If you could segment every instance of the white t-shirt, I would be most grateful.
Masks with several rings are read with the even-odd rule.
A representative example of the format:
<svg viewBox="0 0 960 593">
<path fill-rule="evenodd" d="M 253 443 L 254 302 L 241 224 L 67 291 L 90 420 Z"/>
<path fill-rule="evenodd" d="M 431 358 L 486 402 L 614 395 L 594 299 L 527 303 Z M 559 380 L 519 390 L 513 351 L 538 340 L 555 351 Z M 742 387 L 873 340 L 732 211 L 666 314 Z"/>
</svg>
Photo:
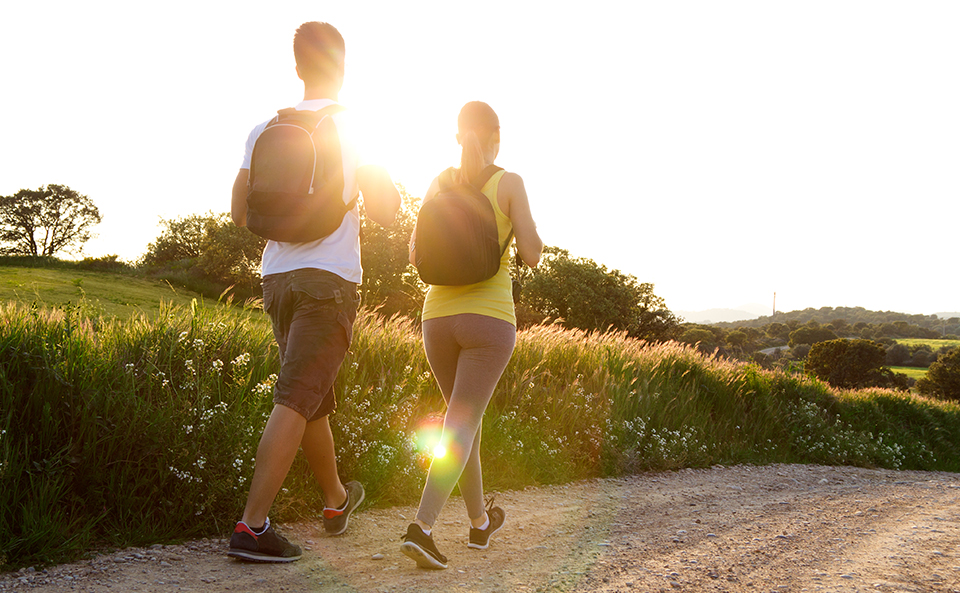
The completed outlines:
<svg viewBox="0 0 960 593">
<path fill-rule="evenodd" d="M 303 243 L 268 241 L 262 256 L 262 276 L 305 268 L 321 269 L 336 274 L 347 281 L 359 284 L 362 280 L 359 233 L 360 223 L 359 211 L 356 205 L 344 216 L 342 224 L 334 233 L 320 240 Z M 356 170 L 361 164 L 360 156 L 353 142 L 349 127 L 349 115 L 342 112 L 332 115 L 339 137 L 342 156 L 344 185 L 343 198 L 345 204 L 359 197 L 359 192 Z M 268 120 L 255 127 L 248 136 L 241 168 L 249 170 L 254 144 L 269 122 Z M 316 111 L 336 102 L 329 99 L 304 100 L 296 106 L 297 110 Z"/>
</svg>

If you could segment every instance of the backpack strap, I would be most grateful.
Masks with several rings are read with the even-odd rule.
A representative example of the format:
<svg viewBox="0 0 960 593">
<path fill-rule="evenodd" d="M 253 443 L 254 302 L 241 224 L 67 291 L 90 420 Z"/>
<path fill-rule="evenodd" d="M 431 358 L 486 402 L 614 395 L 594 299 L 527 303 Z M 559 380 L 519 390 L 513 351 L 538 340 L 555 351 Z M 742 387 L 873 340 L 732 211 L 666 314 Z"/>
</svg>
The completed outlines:
<svg viewBox="0 0 960 593">
<path fill-rule="evenodd" d="M 481 172 L 478 177 L 471 185 L 474 185 L 479 191 L 487 183 L 492 176 L 502 169 L 502 168 L 495 165 L 489 165 L 483 170 Z M 514 233 L 511 224 L 511 229 L 501 250 L 500 253 L 501 258 L 508 248 L 511 241 L 514 235 Z"/>
<path fill-rule="evenodd" d="M 459 170 L 457 168 L 451 167 L 442 172 L 438 177 L 439 188 L 441 191 L 457 184 L 456 177 Z M 503 169 L 495 165 L 489 165 L 481 171 L 477 179 L 470 184 L 479 191 L 496 172 Z"/>
<path fill-rule="evenodd" d="M 315 111 L 307 110 L 298 110 L 292 107 L 279 110 L 277 115 L 267 125 L 273 125 L 283 120 L 288 120 L 292 119 L 308 125 L 315 128 L 327 115 L 334 115 L 347 109 L 338 103 L 335 103 Z"/>
<path fill-rule="evenodd" d="M 494 174 L 503 169 L 495 165 L 490 165 L 481 171 L 478 177 L 471 185 L 474 185 L 479 191 Z"/>
</svg>

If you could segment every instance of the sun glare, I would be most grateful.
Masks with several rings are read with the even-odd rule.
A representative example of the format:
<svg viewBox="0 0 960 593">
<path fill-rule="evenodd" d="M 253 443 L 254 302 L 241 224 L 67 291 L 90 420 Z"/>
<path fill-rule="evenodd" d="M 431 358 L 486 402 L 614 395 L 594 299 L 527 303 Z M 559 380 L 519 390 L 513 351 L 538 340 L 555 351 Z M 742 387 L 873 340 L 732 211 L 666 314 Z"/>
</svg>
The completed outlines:
<svg viewBox="0 0 960 593">
<path fill-rule="evenodd" d="M 435 458 L 443 458 L 446 454 L 446 448 L 441 444 L 441 440 L 443 432 L 443 421 L 442 417 L 430 417 L 423 421 L 418 427 L 414 433 L 414 445 L 417 451 L 423 456 Z"/>
<path fill-rule="evenodd" d="M 459 148 L 455 141 L 456 123 L 456 110 L 451 109 L 452 115 L 444 113 L 421 113 L 422 106 L 414 104 L 394 106 L 394 110 L 386 111 L 362 104 L 354 105 L 344 98 L 344 102 L 351 114 L 349 132 L 351 140 L 358 149 L 364 163 L 384 166 L 395 182 L 401 184 L 410 194 L 422 196 L 434 177 L 447 167 L 457 165 L 459 158 Z"/>
</svg>

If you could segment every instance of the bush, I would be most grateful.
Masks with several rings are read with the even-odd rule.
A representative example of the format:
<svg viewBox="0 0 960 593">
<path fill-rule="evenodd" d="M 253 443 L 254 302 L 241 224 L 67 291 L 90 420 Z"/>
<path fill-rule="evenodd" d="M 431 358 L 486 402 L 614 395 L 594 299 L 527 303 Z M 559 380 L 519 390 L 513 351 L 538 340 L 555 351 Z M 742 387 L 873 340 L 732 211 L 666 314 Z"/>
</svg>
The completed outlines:
<svg viewBox="0 0 960 593">
<path fill-rule="evenodd" d="M 82 261 L 78 262 L 77 267 L 84 270 L 119 273 L 131 270 L 132 266 L 125 262 L 119 260 L 117 255 L 109 255 L 96 258 L 85 257 Z"/>
<path fill-rule="evenodd" d="M 888 382 L 881 371 L 886 358 L 886 352 L 882 346 L 874 342 L 866 340 L 851 340 L 839 339 L 817 343 L 812 346 L 806 362 L 806 371 L 838 388 L 859 388 L 884 385 Z"/>
<path fill-rule="evenodd" d="M 266 241 L 246 229 L 235 226 L 227 213 L 215 214 L 211 212 L 205 215 L 192 215 L 162 222 L 166 229 L 148 247 L 139 264 L 152 275 L 186 287 L 208 297 L 217 298 L 229 287 L 234 287 L 234 295 L 242 299 L 260 295 L 260 259 Z"/>
<path fill-rule="evenodd" d="M 960 348 L 956 348 L 940 358 L 937 362 L 931 364 L 926 376 L 917 381 L 916 388 L 921 394 L 930 395 L 946 399 L 960 400 Z"/>
</svg>

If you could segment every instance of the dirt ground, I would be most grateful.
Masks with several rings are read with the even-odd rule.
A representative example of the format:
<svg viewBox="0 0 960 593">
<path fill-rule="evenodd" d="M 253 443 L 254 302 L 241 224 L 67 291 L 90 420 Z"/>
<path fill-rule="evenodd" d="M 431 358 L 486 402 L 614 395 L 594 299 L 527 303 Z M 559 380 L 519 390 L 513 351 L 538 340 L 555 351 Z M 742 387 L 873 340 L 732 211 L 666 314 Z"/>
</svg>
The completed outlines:
<svg viewBox="0 0 960 593">
<path fill-rule="evenodd" d="M 725 591 L 788 592 L 809 591 L 960 592 L 960 474 L 789 465 L 724 467 L 652 474 L 498 493 L 497 504 L 506 510 L 507 523 L 486 552 L 466 548 L 468 524 L 461 500 L 451 499 L 434 531 L 438 547 L 448 556 L 450 568 L 442 572 L 419 569 L 399 551 L 400 537 L 413 516 L 414 507 L 366 510 L 355 514 L 345 535 L 325 538 L 318 522 L 281 526 L 281 531 L 305 547 L 304 558 L 289 565 L 251 565 L 225 557 L 226 540 L 201 540 L 181 545 L 125 550 L 69 565 L 0 575 L 0 590 L 116 592 L 121 591 L 181 592 L 246 591 L 390 592 L 411 591 L 472 592 L 594 591 L 609 592 Z"/>
</svg>

